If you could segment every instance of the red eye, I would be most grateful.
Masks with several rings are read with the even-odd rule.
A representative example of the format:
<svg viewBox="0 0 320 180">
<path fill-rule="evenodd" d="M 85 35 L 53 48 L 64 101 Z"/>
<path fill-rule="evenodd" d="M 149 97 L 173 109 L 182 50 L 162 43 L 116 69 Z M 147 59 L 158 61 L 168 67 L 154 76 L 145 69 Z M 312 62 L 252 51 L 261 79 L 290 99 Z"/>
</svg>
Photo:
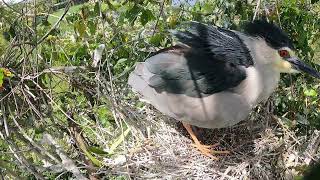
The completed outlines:
<svg viewBox="0 0 320 180">
<path fill-rule="evenodd" d="M 289 52 L 286 50 L 280 50 L 278 51 L 280 56 L 283 57 L 289 57 Z"/>
</svg>

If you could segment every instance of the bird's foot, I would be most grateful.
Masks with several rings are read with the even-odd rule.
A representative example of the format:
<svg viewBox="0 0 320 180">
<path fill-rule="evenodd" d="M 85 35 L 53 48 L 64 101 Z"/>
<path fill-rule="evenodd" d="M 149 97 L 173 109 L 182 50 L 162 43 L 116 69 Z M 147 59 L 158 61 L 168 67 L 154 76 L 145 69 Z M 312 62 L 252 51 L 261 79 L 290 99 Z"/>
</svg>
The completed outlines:
<svg viewBox="0 0 320 180">
<path fill-rule="evenodd" d="M 183 125 L 186 129 L 189 134 L 190 135 L 194 142 L 195 143 L 191 145 L 195 147 L 200 151 L 200 152 L 206 156 L 211 158 L 215 160 L 217 160 L 219 159 L 212 154 L 227 154 L 230 152 L 228 151 L 216 151 L 212 149 L 219 145 L 219 143 L 217 143 L 213 145 L 204 145 L 199 141 L 197 137 L 194 133 L 190 124 L 183 123 Z"/>
<path fill-rule="evenodd" d="M 218 143 L 211 145 L 205 145 L 198 143 L 195 144 L 191 144 L 192 146 L 196 148 L 204 155 L 211 158 L 211 159 L 218 160 L 218 158 L 213 155 L 216 154 L 228 154 L 231 152 L 227 151 L 217 151 L 212 149 L 220 144 Z"/>
</svg>

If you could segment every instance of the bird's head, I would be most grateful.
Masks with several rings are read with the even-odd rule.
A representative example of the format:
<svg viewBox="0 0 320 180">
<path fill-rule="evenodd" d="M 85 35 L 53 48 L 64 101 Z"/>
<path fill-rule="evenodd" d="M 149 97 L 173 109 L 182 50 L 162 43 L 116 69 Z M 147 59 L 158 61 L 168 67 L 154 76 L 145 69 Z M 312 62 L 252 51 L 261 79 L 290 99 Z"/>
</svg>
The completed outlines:
<svg viewBox="0 0 320 180">
<path fill-rule="evenodd" d="M 267 57 L 264 63 L 270 64 L 272 67 L 282 73 L 291 73 L 304 72 L 309 74 L 320 79 L 320 73 L 308 65 L 303 62 L 297 55 L 292 42 L 288 36 L 284 31 L 274 24 L 270 23 L 265 20 L 257 20 L 252 22 L 245 25 L 244 30 L 247 35 L 255 37 L 259 41 L 263 43 L 257 43 L 256 48 L 257 54 L 262 54 Z"/>
</svg>

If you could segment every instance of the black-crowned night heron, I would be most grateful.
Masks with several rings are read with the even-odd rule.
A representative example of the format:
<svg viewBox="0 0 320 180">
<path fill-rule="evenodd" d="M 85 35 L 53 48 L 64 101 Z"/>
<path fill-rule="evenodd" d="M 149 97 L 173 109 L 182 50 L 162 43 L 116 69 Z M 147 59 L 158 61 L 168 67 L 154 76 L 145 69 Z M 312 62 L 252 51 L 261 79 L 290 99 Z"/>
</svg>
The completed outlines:
<svg viewBox="0 0 320 180">
<path fill-rule="evenodd" d="M 221 128 L 231 126 L 245 119 L 253 107 L 262 101 L 267 100 L 278 84 L 281 73 L 291 73 L 302 71 L 320 79 L 320 73 L 305 64 L 296 56 L 292 42 L 285 33 L 277 26 L 264 20 L 257 20 L 245 25 L 243 32 L 234 31 L 195 22 L 191 22 L 188 30 L 174 32 L 175 37 L 182 43 L 161 50 L 144 62 L 137 63 L 134 71 L 130 74 L 128 84 L 146 100 L 164 114 L 182 122 L 200 151 L 207 156 L 213 157 L 211 148 L 200 143 L 194 134 L 190 125 L 206 128 Z"/>
</svg>

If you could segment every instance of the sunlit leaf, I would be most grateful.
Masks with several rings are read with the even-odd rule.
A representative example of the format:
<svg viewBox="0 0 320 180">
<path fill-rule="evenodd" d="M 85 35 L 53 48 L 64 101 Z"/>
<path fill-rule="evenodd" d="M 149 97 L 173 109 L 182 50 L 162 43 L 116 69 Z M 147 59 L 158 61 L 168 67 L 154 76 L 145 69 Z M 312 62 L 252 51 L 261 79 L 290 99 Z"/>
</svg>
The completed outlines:
<svg viewBox="0 0 320 180">
<path fill-rule="evenodd" d="M 135 5 L 133 7 L 127 11 L 125 17 L 126 15 L 126 17 L 129 21 L 129 22 L 133 23 L 137 17 L 138 15 L 141 11 L 142 10 L 139 6 Z"/>
<path fill-rule="evenodd" d="M 316 90 L 312 89 L 307 89 L 304 91 L 304 95 L 307 96 L 312 97 L 316 97 L 318 94 Z"/>
<path fill-rule="evenodd" d="M 107 152 L 106 152 L 102 149 L 98 147 L 94 146 L 90 146 L 89 148 L 88 146 L 88 150 L 93 153 L 101 155 L 106 155 L 109 153 Z"/>
<path fill-rule="evenodd" d="M 140 21 L 142 25 L 144 25 L 148 23 L 150 21 L 154 19 L 155 19 L 155 18 L 151 10 L 147 9 L 144 9 L 142 12 L 141 16 L 140 17 Z"/>
<path fill-rule="evenodd" d="M 123 142 L 125 138 L 129 133 L 131 130 L 129 127 L 128 129 L 127 129 L 122 133 L 124 134 L 122 134 L 114 141 L 110 147 L 109 153 L 112 154 L 119 145 Z"/>
<path fill-rule="evenodd" d="M 150 38 L 150 43 L 154 45 L 155 46 L 159 46 L 161 42 L 164 38 L 163 35 L 162 35 L 159 33 L 156 34 Z"/>
<path fill-rule="evenodd" d="M 74 26 L 77 31 L 78 32 L 80 37 L 83 37 L 85 33 L 87 25 L 86 27 L 83 21 L 77 21 Z"/>
</svg>

